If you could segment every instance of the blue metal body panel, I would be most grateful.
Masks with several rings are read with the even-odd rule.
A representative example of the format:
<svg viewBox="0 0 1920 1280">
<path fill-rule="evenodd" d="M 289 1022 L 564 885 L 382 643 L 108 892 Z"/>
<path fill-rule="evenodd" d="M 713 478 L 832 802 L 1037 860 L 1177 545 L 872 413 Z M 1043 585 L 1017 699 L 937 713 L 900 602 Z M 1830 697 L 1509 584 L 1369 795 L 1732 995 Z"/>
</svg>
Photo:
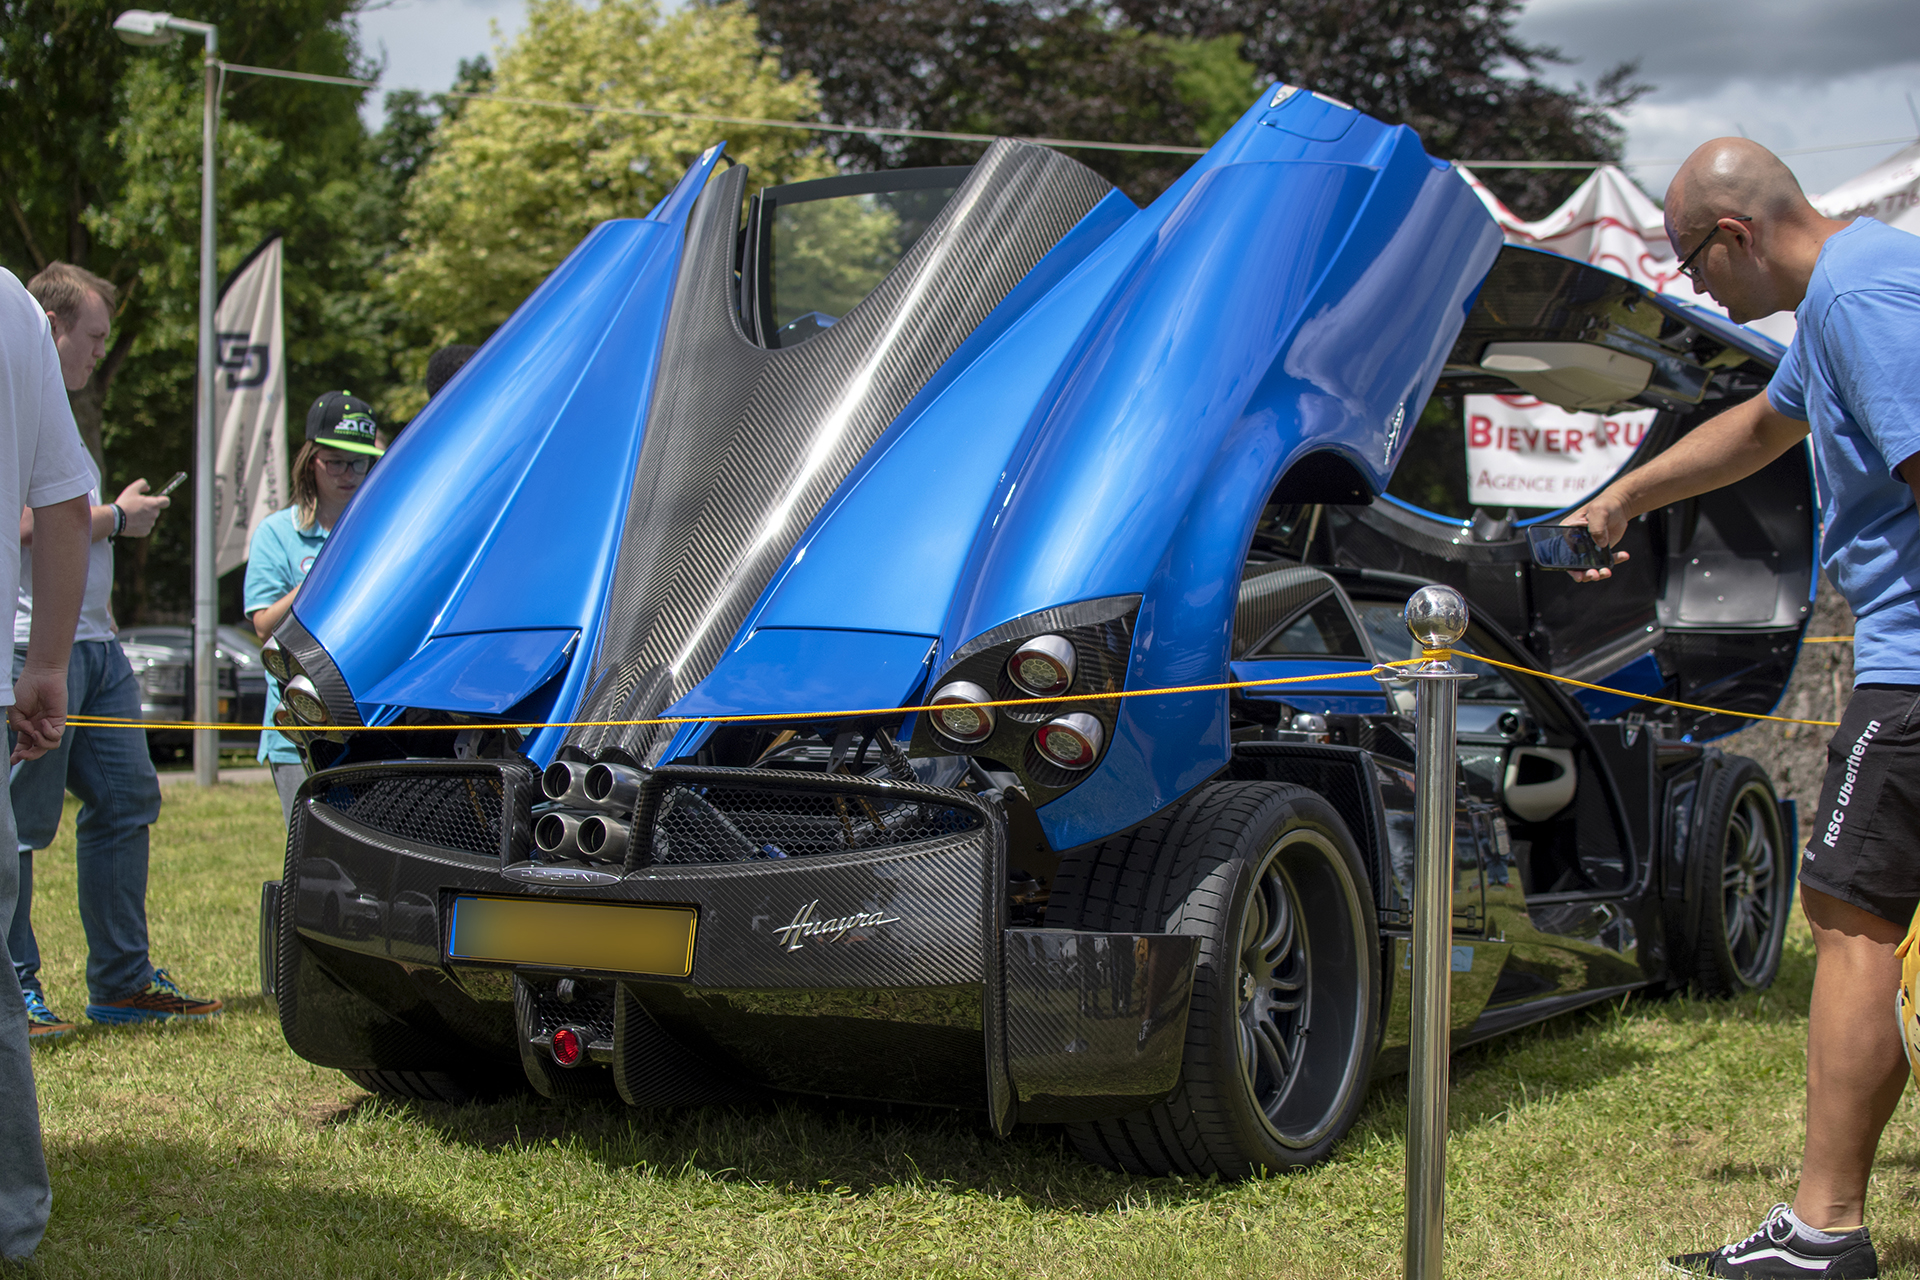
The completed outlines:
<svg viewBox="0 0 1920 1280">
<path fill-rule="evenodd" d="M 415 657 L 366 694 L 368 703 L 383 706 L 429 705 L 435 709 L 494 716 L 505 715 L 557 673 L 578 640 L 579 632 L 573 629 L 543 629 L 441 636 L 428 641 Z"/>
<path fill-rule="evenodd" d="M 668 709 L 667 715 L 693 717 L 885 708 L 903 705 L 924 680 L 935 637 L 837 629 L 762 628 L 735 647 L 710 677 Z"/>
<path fill-rule="evenodd" d="M 605 602 L 684 234 L 685 213 L 720 155 L 717 147 L 702 158 L 648 219 L 608 222 L 595 230 L 418 416 L 373 471 L 318 557 L 293 611 L 329 652 L 370 721 L 384 718 L 372 691 L 405 687 L 427 709 L 466 710 L 451 688 L 427 697 L 431 681 L 410 664 L 435 662 L 428 651 L 434 636 L 553 628 L 594 635 Z M 520 709 L 529 716 L 559 718 L 580 699 L 584 665 L 575 661 L 551 701 Z M 529 755 L 545 760 L 558 745 L 561 731 L 548 729 L 528 743 Z"/>
<path fill-rule="evenodd" d="M 1309 93 L 1266 97 L 1147 210 L 1111 194 L 1056 245 L 925 385 L 809 524 L 715 668 L 673 711 L 690 715 L 798 712 L 901 704 L 969 638 L 1031 612 L 1103 597 L 1141 595 L 1126 680 L 1130 688 L 1224 681 L 1236 591 L 1252 527 L 1276 481 L 1308 454 L 1334 454 L 1379 493 L 1500 243 L 1499 230 L 1458 174 L 1425 154 L 1416 137 Z M 483 700 L 471 672 L 455 679 L 448 657 L 503 640 L 447 642 L 464 634 L 579 632 L 564 675 L 516 712 L 568 720 L 576 709 L 613 574 L 691 203 L 718 155 L 715 148 L 648 219 L 605 224 L 585 241 L 401 438 L 340 524 L 294 609 L 373 719 L 388 698 L 439 710 L 476 710 Z M 1056 848 L 1087 842 L 1137 822 L 1219 771 L 1228 759 L 1227 696 L 1217 692 L 1125 701 L 1108 751 L 1086 779 L 1038 812 Z M 533 677 L 525 663 L 488 684 L 495 701 Z M 536 764 L 549 760 L 561 737 L 547 729 L 524 746 Z M 690 752 L 709 731 L 689 726 L 668 754 Z"/>
</svg>

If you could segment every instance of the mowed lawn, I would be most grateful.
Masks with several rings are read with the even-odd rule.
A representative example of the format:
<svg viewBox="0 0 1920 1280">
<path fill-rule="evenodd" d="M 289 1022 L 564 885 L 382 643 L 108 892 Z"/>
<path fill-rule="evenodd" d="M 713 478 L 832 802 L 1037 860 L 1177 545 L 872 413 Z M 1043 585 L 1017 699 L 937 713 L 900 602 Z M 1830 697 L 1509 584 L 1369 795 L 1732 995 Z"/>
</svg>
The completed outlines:
<svg viewBox="0 0 1920 1280">
<path fill-rule="evenodd" d="M 963 1115 L 805 1101 L 655 1114 L 522 1100 L 466 1108 L 390 1103 L 291 1056 L 258 990 L 255 925 L 259 885 L 281 865 L 279 809 L 271 786 L 223 786 L 210 794 L 172 788 L 156 835 L 151 898 L 154 955 L 192 991 L 223 995 L 230 1011 L 211 1025 L 84 1031 L 34 1053 L 55 1194 L 52 1226 L 30 1274 L 52 1277 L 938 1276 L 942 1275 L 1384 1277 L 1400 1272 L 1405 1079 L 1378 1086 L 1356 1131 L 1320 1169 L 1246 1184 L 1121 1178 L 1081 1163 L 1053 1130 L 1028 1128 L 1000 1141 Z M 1718 1244 L 1743 1233 L 1791 1189 L 1798 1153 L 1810 942 L 1798 925 L 1777 990 L 1733 1003 L 1646 999 L 1570 1017 L 1457 1058 L 1450 1145 L 1448 1271 L 1456 1276 L 1650 1276 L 1663 1252 Z M 1920 1276 L 1920 1114 L 1903 1104 L 1884 1144 L 1871 1205 L 1885 1275 Z M 73 903 L 70 812 L 61 843 L 37 860 L 37 918 L 53 1005 L 76 1018 L 84 1005 L 84 948 Z"/>
</svg>

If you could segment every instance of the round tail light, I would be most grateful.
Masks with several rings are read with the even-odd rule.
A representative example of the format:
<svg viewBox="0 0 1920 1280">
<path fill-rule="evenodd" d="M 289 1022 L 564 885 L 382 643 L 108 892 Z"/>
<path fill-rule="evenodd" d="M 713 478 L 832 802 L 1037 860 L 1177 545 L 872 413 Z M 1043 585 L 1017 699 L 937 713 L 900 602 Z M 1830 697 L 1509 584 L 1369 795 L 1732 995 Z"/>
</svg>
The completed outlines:
<svg viewBox="0 0 1920 1280">
<path fill-rule="evenodd" d="M 956 681 L 942 687 L 933 697 L 931 717 L 939 731 L 946 737 L 963 744 L 975 744 L 983 741 L 992 734 L 995 724 L 994 708 L 985 706 L 947 705 L 985 703 L 995 700 L 989 692 L 977 684 L 966 681 Z"/>
<path fill-rule="evenodd" d="M 571 1068 L 578 1065 L 584 1054 L 585 1046 L 579 1032 L 571 1027 L 561 1027 L 553 1033 L 551 1043 L 552 1057 L 559 1066 Z"/>
<path fill-rule="evenodd" d="M 330 715 L 326 706 L 309 677 L 298 674 L 286 684 L 283 695 L 283 702 L 297 719 L 309 725 L 324 725 L 330 723 Z"/>
<path fill-rule="evenodd" d="M 284 685 L 302 672 L 285 647 L 276 639 L 270 637 L 261 647 L 260 655 L 262 664 L 273 677 Z"/>
<path fill-rule="evenodd" d="M 1036 697 L 1051 697 L 1063 695 L 1071 688 L 1076 668 L 1076 652 L 1072 643 L 1062 636 L 1049 634 L 1037 637 L 1021 645 L 1008 660 L 1008 674 L 1014 685 L 1023 692 Z"/>
<path fill-rule="evenodd" d="M 1055 718 L 1044 725 L 1036 733 L 1035 744 L 1041 756 L 1049 762 L 1066 769 L 1078 770 L 1090 767 L 1098 756 L 1103 740 L 1103 730 L 1098 720 L 1088 713 L 1073 713 Z"/>
</svg>

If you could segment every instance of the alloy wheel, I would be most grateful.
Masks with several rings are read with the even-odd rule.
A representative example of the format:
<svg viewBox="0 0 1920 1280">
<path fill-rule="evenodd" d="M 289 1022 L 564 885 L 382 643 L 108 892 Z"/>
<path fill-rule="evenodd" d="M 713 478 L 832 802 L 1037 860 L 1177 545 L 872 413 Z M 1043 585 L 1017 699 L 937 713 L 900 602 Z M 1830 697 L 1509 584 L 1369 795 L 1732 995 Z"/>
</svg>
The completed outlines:
<svg viewBox="0 0 1920 1280">
<path fill-rule="evenodd" d="M 1730 811 L 1722 863 L 1723 918 L 1727 950 L 1741 976 L 1756 984 L 1774 953 L 1774 938 L 1784 910 L 1784 892 L 1787 886 L 1781 855 L 1781 834 L 1772 818 L 1773 805 L 1764 785 L 1750 782 L 1737 796 Z"/>
</svg>

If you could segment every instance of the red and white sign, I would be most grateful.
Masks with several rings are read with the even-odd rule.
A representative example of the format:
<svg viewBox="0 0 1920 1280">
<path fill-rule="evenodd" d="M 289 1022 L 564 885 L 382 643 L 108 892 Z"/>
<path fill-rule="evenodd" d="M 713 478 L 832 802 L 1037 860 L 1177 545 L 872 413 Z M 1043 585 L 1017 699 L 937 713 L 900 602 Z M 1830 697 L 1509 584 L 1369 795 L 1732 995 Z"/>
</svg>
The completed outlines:
<svg viewBox="0 0 1920 1280">
<path fill-rule="evenodd" d="M 1556 509 L 1570 506 L 1604 486 L 1620 469 L 1643 440 L 1657 413 L 1652 408 L 1622 413 L 1569 412 L 1524 395 L 1476 395 L 1464 397 L 1464 433 L 1470 502 L 1476 506 Z"/>
</svg>

